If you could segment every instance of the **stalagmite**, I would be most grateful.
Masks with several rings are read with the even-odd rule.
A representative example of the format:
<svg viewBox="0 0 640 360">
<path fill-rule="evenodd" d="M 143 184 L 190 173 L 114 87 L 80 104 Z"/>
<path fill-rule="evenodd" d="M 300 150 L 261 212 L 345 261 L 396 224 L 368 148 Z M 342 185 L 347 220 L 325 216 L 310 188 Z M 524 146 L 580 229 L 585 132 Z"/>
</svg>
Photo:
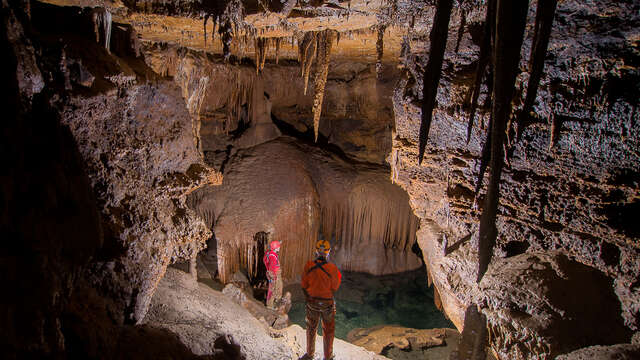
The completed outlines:
<svg viewBox="0 0 640 360">
<path fill-rule="evenodd" d="M 197 281 L 197 257 L 195 256 L 189 259 L 189 273 L 194 281 Z"/>
<path fill-rule="evenodd" d="M 528 117 L 536 98 L 538 88 L 542 75 L 544 67 L 544 62 L 550 37 L 552 25 L 557 5 L 557 0 L 539 0 L 537 4 L 536 16 L 532 46 L 529 62 L 529 69 L 530 75 L 527 90 L 527 92 L 522 111 L 517 123 L 517 133 L 521 134 L 524 128 L 525 118 Z"/>
<path fill-rule="evenodd" d="M 314 132 L 314 138 L 317 142 L 319 131 L 319 125 L 325 88 L 327 79 L 330 55 L 333 42 L 335 38 L 336 31 L 332 30 L 325 30 L 318 33 L 317 38 L 317 59 L 315 79 L 315 88 L 313 106 L 312 110 L 313 114 Z"/>
<path fill-rule="evenodd" d="M 496 0 L 489 0 L 487 7 L 483 38 L 480 49 L 480 54 L 476 71 L 473 90 L 470 94 L 470 101 L 469 120 L 467 130 L 467 142 L 469 142 L 473 125 L 477 104 L 482 82 L 487 65 L 490 65 L 491 53 L 493 46 L 493 36 L 495 20 L 495 14 Z M 489 85 L 489 93 L 492 94 L 492 89 Z"/>
<path fill-rule="evenodd" d="M 558 115 L 554 114 L 551 115 L 550 135 L 549 146 L 548 148 L 550 151 L 557 142 L 560 134 L 561 125 L 561 122 Z"/>
<path fill-rule="evenodd" d="M 497 235 L 496 218 L 499 199 L 499 190 L 500 180 L 503 164 L 503 146 L 505 135 L 506 123 L 511 113 L 511 104 L 520 56 L 520 50 L 522 45 L 528 7 L 528 0 L 498 0 L 496 11 L 496 28 L 495 45 L 493 51 L 494 85 L 494 91 L 492 111 L 491 142 L 490 179 L 480 221 L 479 242 L 479 260 L 477 281 L 480 282 L 491 260 Z"/>
<path fill-rule="evenodd" d="M 453 2 L 453 0 L 439 0 L 436 14 L 430 35 L 430 39 L 431 45 L 429 59 L 424 75 L 422 113 L 419 138 L 419 151 L 418 160 L 421 164 L 424 155 L 431 121 L 441 72 L 448 34 L 448 28 Z"/>
</svg>

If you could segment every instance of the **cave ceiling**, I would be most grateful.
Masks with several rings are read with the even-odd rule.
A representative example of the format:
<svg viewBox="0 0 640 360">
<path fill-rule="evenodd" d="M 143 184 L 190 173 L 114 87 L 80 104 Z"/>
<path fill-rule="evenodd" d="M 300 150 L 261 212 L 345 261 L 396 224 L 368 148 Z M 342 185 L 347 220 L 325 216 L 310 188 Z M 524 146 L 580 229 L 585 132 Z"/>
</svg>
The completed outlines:
<svg viewBox="0 0 640 360">
<path fill-rule="evenodd" d="M 231 54 L 239 59 L 246 57 L 252 58 L 255 52 L 254 43 L 255 38 L 279 39 L 279 59 L 298 59 L 297 37 L 306 32 L 330 29 L 338 31 L 338 38 L 331 55 L 332 60 L 342 60 L 375 62 L 377 58 L 376 44 L 378 37 L 378 29 L 384 28 L 384 62 L 396 62 L 400 53 L 403 35 L 407 35 L 407 27 L 411 26 L 412 32 L 420 36 L 427 34 L 430 24 L 414 20 L 418 17 L 434 13 L 429 1 L 424 1 L 424 6 L 415 6 L 415 2 L 381 0 L 377 1 L 356 0 L 348 1 L 290 1 L 281 0 L 203 1 L 174 0 L 170 1 L 135 1 L 45 0 L 49 4 L 72 6 L 103 6 L 111 11 L 115 22 L 131 24 L 143 41 L 160 42 L 175 44 L 195 50 L 203 50 L 215 54 L 224 52 L 219 29 L 227 5 L 236 5 L 230 14 L 233 36 L 231 44 Z M 272 45 L 268 57 L 275 57 L 275 45 Z M 206 17 L 206 39 L 203 31 Z"/>
</svg>

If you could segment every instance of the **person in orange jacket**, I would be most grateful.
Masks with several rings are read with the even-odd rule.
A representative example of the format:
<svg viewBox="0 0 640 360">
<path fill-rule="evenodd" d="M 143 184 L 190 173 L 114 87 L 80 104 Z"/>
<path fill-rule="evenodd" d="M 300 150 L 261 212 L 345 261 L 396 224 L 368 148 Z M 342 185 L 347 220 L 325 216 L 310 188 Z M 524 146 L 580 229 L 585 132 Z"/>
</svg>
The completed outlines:
<svg viewBox="0 0 640 360">
<path fill-rule="evenodd" d="M 316 259 L 312 261 L 308 261 L 305 266 L 303 271 L 301 284 L 306 297 L 307 350 L 305 355 L 300 359 L 313 359 L 315 351 L 315 340 L 317 328 L 320 318 L 322 322 L 324 354 L 324 360 L 333 359 L 333 344 L 335 329 L 335 320 L 336 308 L 334 298 L 334 294 L 339 288 L 341 281 L 341 274 L 336 265 L 328 262 L 328 257 L 331 249 L 328 241 L 324 240 L 320 240 L 316 242 Z"/>
</svg>

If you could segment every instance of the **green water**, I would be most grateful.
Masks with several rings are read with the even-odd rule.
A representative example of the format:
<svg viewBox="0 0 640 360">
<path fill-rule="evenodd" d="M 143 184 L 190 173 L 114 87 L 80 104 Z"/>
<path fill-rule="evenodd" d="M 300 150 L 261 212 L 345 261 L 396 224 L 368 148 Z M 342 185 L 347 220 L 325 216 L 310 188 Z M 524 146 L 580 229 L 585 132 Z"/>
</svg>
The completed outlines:
<svg viewBox="0 0 640 360">
<path fill-rule="evenodd" d="M 358 273 L 343 273 L 343 282 L 336 295 L 336 337 L 345 340 L 349 331 L 356 328 L 366 328 L 378 325 L 398 325 L 406 327 L 419 329 L 442 328 L 454 328 L 453 324 L 435 307 L 433 299 L 433 289 L 427 287 L 427 276 L 424 270 L 386 276 L 375 276 Z M 305 319 L 304 301 L 294 287 L 290 287 L 295 299 L 289 313 L 290 321 L 305 328 Z"/>
</svg>

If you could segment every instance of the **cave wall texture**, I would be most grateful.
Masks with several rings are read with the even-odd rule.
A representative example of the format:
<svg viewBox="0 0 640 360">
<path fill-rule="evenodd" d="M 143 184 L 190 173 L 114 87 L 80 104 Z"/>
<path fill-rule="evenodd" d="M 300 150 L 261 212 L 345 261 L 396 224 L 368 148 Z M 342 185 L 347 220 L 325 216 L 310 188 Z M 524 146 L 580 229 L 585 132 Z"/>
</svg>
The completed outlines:
<svg viewBox="0 0 640 360">
<path fill-rule="evenodd" d="M 475 200 L 475 189 L 486 130 L 479 123 L 489 123 L 490 109 L 481 110 L 468 143 L 467 136 L 468 112 L 461 105 L 466 103 L 478 54 L 478 39 L 466 34 L 457 53 L 455 36 L 449 35 L 431 130 L 422 166 L 418 164 L 418 152 L 422 71 L 427 60 L 421 52 L 412 52 L 405 61 L 409 76 L 400 82 L 394 93 L 395 129 L 391 162 L 393 180 L 408 191 L 415 214 L 421 219 L 418 241 L 445 311 L 458 327 L 462 328 L 467 307 L 477 303 L 487 318 L 493 348 L 504 358 L 528 357 L 530 353 L 553 355 L 584 346 L 628 341 L 630 332 L 640 326 L 638 276 L 638 235 L 633 218 L 638 206 L 638 83 L 637 2 L 617 3 L 560 1 L 556 14 L 535 111 L 537 120 L 527 125 L 508 147 L 509 160 L 502 176 L 497 223 L 498 235 L 494 258 L 484 279 L 478 285 L 478 220 L 485 191 Z M 526 70 L 533 29 L 529 25 L 526 29 L 514 104 L 516 109 L 521 108 L 528 79 Z M 592 326 L 573 324 L 588 319 L 591 324 L 606 324 L 607 337 Z M 616 309 L 607 319 L 597 319 L 604 303 Z M 594 300 L 593 290 L 611 300 Z M 585 314 L 567 315 L 577 308 L 585 309 Z M 480 96 L 480 105 L 484 102 L 488 91 L 485 87 Z M 473 17 L 467 17 L 467 26 L 473 27 Z M 564 333 L 561 329 L 566 326 L 573 329 Z M 529 19 L 536 13 L 530 8 Z M 451 27 L 456 27 L 454 16 Z"/>
<path fill-rule="evenodd" d="M 637 1 L 559 0 L 532 115 L 509 131 L 496 220 L 497 237 L 489 267 L 478 283 L 479 222 L 490 178 L 487 174 L 476 195 L 483 148 L 491 118 L 491 84 L 482 83 L 473 129 L 468 140 L 469 100 L 480 53 L 487 1 L 454 1 L 446 39 L 428 140 L 421 136 L 424 75 L 440 37 L 429 39 L 437 7 L 447 0 L 347 1 L 174 1 L 2 0 L 0 41 L 9 64 L 0 70 L 3 82 L 2 169 L 1 203 L 2 271 L 11 291 L 2 298 L 2 357 L 121 358 L 133 353 L 141 357 L 195 357 L 173 333 L 146 326 L 133 326 L 143 320 L 155 290 L 169 263 L 192 258 L 215 236 L 219 276 L 225 282 L 236 270 L 255 272 L 257 253 L 255 235 L 262 231 L 282 241 L 285 278 L 295 280 L 319 232 L 335 241 L 334 260 L 344 269 L 386 275 L 422 266 L 413 246 L 416 239 L 436 294 L 436 302 L 471 343 L 481 341 L 500 359 L 611 358 L 619 353 L 637 357 L 640 320 L 640 247 L 637 220 L 640 194 L 639 114 L 640 5 Z M 522 110 L 527 92 L 537 1 L 530 1 L 514 91 L 513 114 Z M 420 163 L 420 142 L 427 145 Z"/>
</svg>

